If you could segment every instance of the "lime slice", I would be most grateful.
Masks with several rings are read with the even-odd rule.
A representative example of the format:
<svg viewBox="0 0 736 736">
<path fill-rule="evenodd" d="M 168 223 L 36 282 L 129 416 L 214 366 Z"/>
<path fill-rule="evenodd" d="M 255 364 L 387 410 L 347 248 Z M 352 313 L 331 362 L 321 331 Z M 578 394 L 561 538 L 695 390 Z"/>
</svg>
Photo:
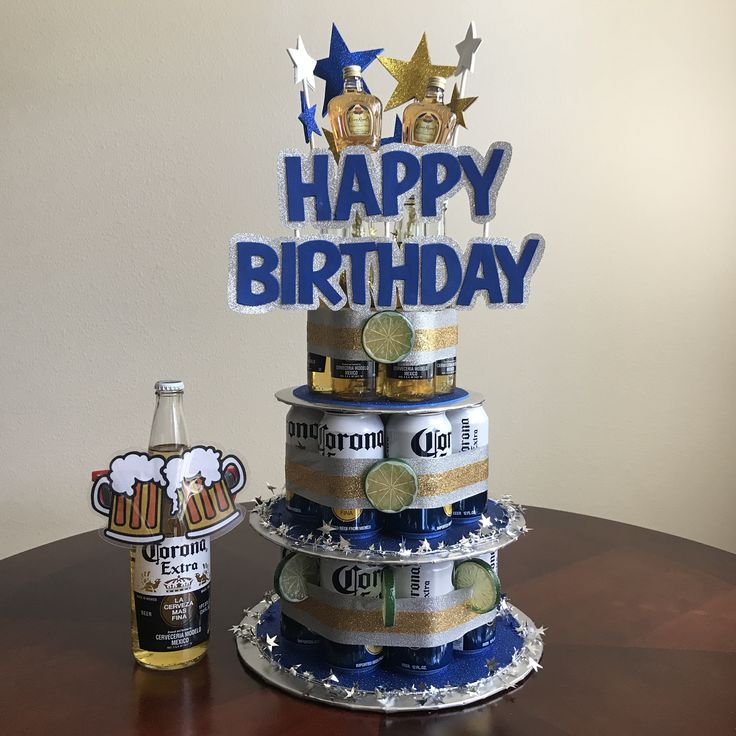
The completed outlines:
<svg viewBox="0 0 736 736">
<path fill-rule="evenodd" d="M 472 588 L 471 597 L 466 601 L 466 606 L 476 613 L 486 613 L 492 610 L 498 603 L 500 596 L 500 583 L 490 564 L 481 559 L 475 558 L 459 563 L 455 568 L 453 574 L 453 584 L 456 589 L 467 588 Z"/>
<path fill-rule="evenodd" d="M 319 580 L 319 563 L 318 559 L 299 552 L 291 552 L 281 560 L 274 573 L 274 587 L 279 596 L 289 602 L 296 603 L 304 600 L 308 597 L 307 582 L 317 584 Z"/>
<path fill-rule="evenodd" d="M 418 489 L 418 479 L 412 467 L 400 460 L 389 459 L 378 462 L 372 466 L 366 475 L 364 482 L 364 493 L 374 508 L 385 513 L 397 513 L 411 505 L 416 497 Z"/>
<path fill-rule="evenodd" d="M 414 341 L 414 328 L 410 321 L 401 313 L 394 311 L 382 311 L 373 315 L 365 322 L 362 332 L 362 341 L 363 349 L 370 358 L 380 363 L 389 364 L 399 362 L 411 352 Z"/>
<path fill-rule="evenodd" d="M 387 567 L 383 569 L 382 578 L 382 610 L 384 627 L 393 627 L 395 620 L 395 586 L 393 570 Z"/>
</svg>

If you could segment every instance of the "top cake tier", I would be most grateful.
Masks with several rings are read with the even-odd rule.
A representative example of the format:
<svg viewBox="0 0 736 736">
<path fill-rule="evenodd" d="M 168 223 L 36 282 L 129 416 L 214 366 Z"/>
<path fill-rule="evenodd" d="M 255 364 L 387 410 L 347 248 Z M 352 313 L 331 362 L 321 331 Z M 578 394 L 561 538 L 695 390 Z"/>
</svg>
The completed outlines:
<svg viewBox="0 0 736 736">
<path fill-rule="evenodd" d="M 458 339 L 458 317 L 455 309 L 427 311 L 377 310 L 355 311 L 348 308 L 333 310 L 323 306 L 309 312 L 307 319 L 308 390 L 326 399 L 336 399 L 363 405 L 394 402 L 401 404 L 422 403 L 462 398 L 456 391 L 456 355 Z"/>
</svg>

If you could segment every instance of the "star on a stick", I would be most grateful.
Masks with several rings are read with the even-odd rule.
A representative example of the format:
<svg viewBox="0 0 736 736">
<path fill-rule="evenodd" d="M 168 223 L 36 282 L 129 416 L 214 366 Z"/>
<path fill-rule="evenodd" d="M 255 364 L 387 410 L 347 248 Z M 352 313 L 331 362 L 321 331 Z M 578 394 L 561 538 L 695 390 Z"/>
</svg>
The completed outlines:
<svg viewBox="0 0 736 736">
<path fill-rule="evenodd" d="M 350 65 L 359 65 L 362 71 L 374 61 L 384 49 L 378 49 L 359 51 L 350 51 L 335 24 L 333 22 L 331 35 L 329 56 L 317 61 L 314 71 L 315 75 L 325 80 L 325 94 L 322 112 L 323 117 L 327 112 L 327 107 L 330 100 L 341 93 L 343 88 L 343 68 Z M 369 88 L 364 83 L 364 87 L 367 92 Z"/>
<path fill-rule="evenodd" d="M 333 135 L 332 131 L 326 128 L 322 128 L 322 132 L 330 150 L 337 162 L 339 159 L 339 154 L 336 147 L 334 133 Z"/>
<path fill-rule="evenodd" d="M 298 117 L 304 129 L 305 142 L 309 143 L 311 138 L 312 134 L 322 135 L 318 126 L 315 120 L 316 105 L 307 106 L 305 92 L 300 90 L 301 111 Z"/>
<path fill-rule="evenodd" d="M 467 30 L 465 38 L 455 46 L 459 56 L 458 64 L 454 74 L 458 75 L 466 70 L 473 74 L 474 70 L 474 63 L 476 51 L 482 42 L 481 38 L 475 36 L 475 24 L 472 20 Z"/>
<path fill-rule="evenodd" d="M 307 52 L 302 39 L 299 35 L 296 48 L 290 48 L 286 50 L 291 60 L 294 67 L 294 83 L 297 84 L 304 80 L 311 89 L 315 89 L 315 81 L 314 70 L 317 62 Z"/>
<path fill-rule="evenodd" d="M 448 106 L 456 116 L 457 124 L 467 129 L 467 126 L 465 122 L 463 112 L 475 102 L 479 98 L 473 97 L 460 98 L 459 87 L 455 84 L 453 88 L 452 96 Z"/>
<path fill-rule="evenodd" d="M 396 80 L 397 84 L 385 107 L 386 111 L 413 99 L 423 99 L 428 81 L 431 76 L 441 76 L 446 78 L 452 76 L 455 71 L 455 66 L 432 65 L 429 53 L 425 32 L 409 62 L 384 56 L 378 56 L 379 61 Z"/>
</svg>

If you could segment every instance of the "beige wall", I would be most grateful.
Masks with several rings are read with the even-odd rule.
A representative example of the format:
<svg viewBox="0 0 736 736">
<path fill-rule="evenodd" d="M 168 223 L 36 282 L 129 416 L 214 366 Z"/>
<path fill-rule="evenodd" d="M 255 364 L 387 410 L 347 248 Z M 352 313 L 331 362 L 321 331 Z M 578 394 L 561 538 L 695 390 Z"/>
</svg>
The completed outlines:
<svg viewBox="0 0 736 736">
<path fill-rule="evenodd" d="M 148 2 L 4 0 L 0 35 L 3 288 L 2 422 L 0 440 L 3 468 L 0 555 L 6 555 L 99 525 L 87 502 L 89 472 L 116 451 L 146 443 L 156 378 L 181 375 L 187 383 L 187 414 L 193 437 L 242 452 L 252 468 L 251 496 L 281 479 L 283 408 L 271 398 L 275 389 L 304 381 L 304 317 L 285 312 L 250 318 L 227 311 L 225 294 L 228 237 L 239 231 L 280 234 L 273 167 L 278 148 L 299 145 L 298 96 L 286 50 L 301 32 L 312 55 L 325 56 L 333 17 L 353 48 L 385 46 L 389 55 L 408 58 L 425 28 L 436 63 L 449 63 L 471 17 L 485 39 L 468 92 L 480 95 L 461 141 L 483 148 L 492 140 L 511 140 L 515 153 L 501 193 L 494 233 L 520 240 L 530 230 L 544 233 L 548 244 L 526 311 L 492 312 L 481 308 L 462 316 L 461 383 L 486 393 L 492 423 L 493 489 L 524 502 L 618 519 L 736 550 L 734 489 L 735 331 L 734 217 L 736 101 L 733 2 L 661 0 L 505 0 L 445 3 Z M 462 243 L 479 229 L 466 225 L 466 206 L 457 198 L 447 231 Z M 385 100 L 392 83 L 377 63 L 366 77 Z"/>
</svg>

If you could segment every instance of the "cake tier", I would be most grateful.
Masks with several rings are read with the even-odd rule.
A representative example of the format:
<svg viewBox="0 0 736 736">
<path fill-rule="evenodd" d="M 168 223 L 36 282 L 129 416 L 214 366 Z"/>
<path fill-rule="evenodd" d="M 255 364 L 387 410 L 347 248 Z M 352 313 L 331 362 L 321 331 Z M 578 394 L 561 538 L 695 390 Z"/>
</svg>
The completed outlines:
<svg viewBox="0 0 736 736">
<path fill-rule="evenodd" d="M 526 615 L 505 600 L 496 621 L 494 641 L 484 648 L 470 652 L 454 651 L 448 665 L 435 672 L 398 672 L 385 668 L 383 664 L 369 671 L 353 670 L 348 671 L 334 670 L 326 663 L 322 646 L 291 643 L 280 634 L 281 610 L 279 596 L 267 595 L 261 602 L 246 611 L 244 619 L 234 628 L 239 655 L 247 667 L 270 683 L 296 696 L 350 709 L 390 712 L 427 711 L 462 706 L 493 696 L 517 685 L 533 671 L 538 669 L 543 650 L 542 633 Z"/>
<path fill-rule="evenodd" d="M 501 549 L 514 541 L 528 529 L 521 508 L 505 497 L 497 501 L 489 500 L 484 513 L 476 524 L 454 524 L 446 530 L 441 538 L 400 537 L 387 534 L 380 530 L 370 535 L 342 535 L 332 532 L 321 520 L 297 517 L 287 510 L 284 496 L 280 495 L 265 501 L 258 501 L 249 516 L 250 524 L 259 534 L 285 548 L 302 551 L 320 557 L 335 559 L 351 559 L 367 562 L 373 561 L 400 565 L 429 563 L 444 560 L 465 559 Z"/>
</svg>

